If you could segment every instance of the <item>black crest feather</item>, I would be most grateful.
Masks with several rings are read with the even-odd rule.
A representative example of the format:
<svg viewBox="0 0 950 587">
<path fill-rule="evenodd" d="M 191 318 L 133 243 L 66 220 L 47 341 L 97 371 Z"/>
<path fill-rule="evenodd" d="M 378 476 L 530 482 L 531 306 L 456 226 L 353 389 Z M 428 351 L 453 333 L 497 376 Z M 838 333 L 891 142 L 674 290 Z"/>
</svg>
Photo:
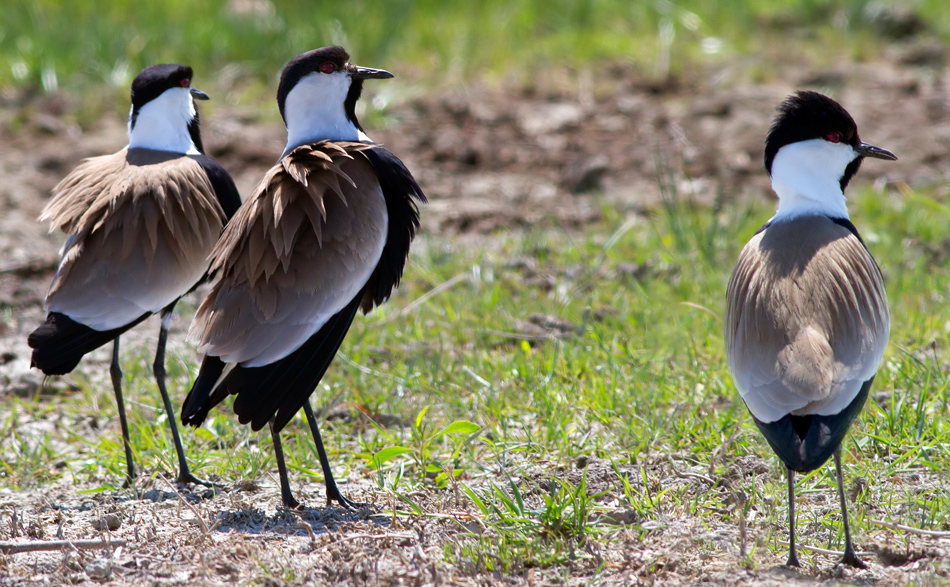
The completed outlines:
<svg viewBox="0 0 950 587">
<path fill-rule="evenodd" d="M 277 94 L 277 101 L 281 115 L 286 124 L 285 107 L 285 102 L 289 93 L 303 77 L 318 71 L 321 64 L 328 61 L 333 63 L 337 70 L 343 70 L 349 59 L 349 54 L 340 46 L 328 46 L 301 53 L 289 61 L 282 71 Z"/>
<path fill-rule="evenodd" d="M 824 137 L 832 132 L 839 132 L 842 136 L 842 141 L 855 147 L 860 143 L 856 124 L 851 116 L 838 102 L 818 92 L 802 90 L 786 98 L 778 108 L 778 114 L 772 122 L 765 144 L 764 163 L 767 171 L 771 176 L 772 164 L 776 155 L 781 148 L 792 143 Z M 863 158 L 858 156 L 847 168 L 841 180 L 842 191 L 857 171 Z"/>
<path fill-rule="evenodd" d="M 155 64 L 144 68 L 134 79 L 131 86 L 132 118 L 132 124 L 134 125 L 139 109 L 144 105 L 157 97 L 170 88 L 182 87 L 182 80 L 188 80 L 188 86 L 193 75 L 192 67 L 176 64 Z"/>
</svg>

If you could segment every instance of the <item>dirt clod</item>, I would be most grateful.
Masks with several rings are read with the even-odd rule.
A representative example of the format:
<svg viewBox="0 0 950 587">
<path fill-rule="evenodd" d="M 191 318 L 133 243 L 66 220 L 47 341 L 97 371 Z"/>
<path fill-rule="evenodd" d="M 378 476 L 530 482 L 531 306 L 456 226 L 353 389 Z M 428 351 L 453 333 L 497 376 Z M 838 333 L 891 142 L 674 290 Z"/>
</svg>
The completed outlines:
<svg viewBox="0 0 950 587">
<path fill-rule="evenodd" d="M 105 514 L 100 518 L 93 520 L 91 523 L 94 529 L 101 531 L 107 530 L 112 531 L 118 530 L 121 525 L 121 520 L 119 516 L 115 514 Z"/>
</svg>

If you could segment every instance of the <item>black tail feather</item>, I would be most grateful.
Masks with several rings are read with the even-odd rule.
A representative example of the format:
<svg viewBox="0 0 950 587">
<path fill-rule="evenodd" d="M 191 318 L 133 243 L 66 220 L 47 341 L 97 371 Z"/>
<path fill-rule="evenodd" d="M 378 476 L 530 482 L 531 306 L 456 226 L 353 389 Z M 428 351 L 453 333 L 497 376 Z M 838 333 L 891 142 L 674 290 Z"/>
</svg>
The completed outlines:
<svg viewBox="0 0 950 587">
<path fill-rule="evenodd" d="M 239 392 L 234 404 L 234 410 L 242 424 L 250 422 L 253 430 L 259 430 L 276 414 L 274 429 L 279 432 L 296 413 L 313 392 L 328 368 L 341 344 L 359 307 L 363 295 L 358 295 L 342 310 L 335 315 L 314 335 L 295 352 L 272 364 L 260 367 L 243 369 L 240 374 L 231 373 L 228 378 L 235 380 L 231 393 Z"/>
<path fill-rule="evenodd" d="M 873 376 L 862 385 L 857 395 L 846 408 L 837 414 L 827 416 L 819 415 L 810 415 L 796 416 L 790 414 L 775 422 L 765 424 L 754 418 L 756 424 L 772 448 L 789 469 L 802 473 L 809 472 L 823 465 L 840 445 L 851 424 L 860 412 L 867 399 L 874 378 Z"/>
<path fill-rule="evenodd" d="M 110 342 L 147 318 L 150 314 L 146 313 L 131 323 L 111 330 L 98 331 L 75 321 L 60 312 L 50 312 L 46 321 L 31 333 L 28 338 L 28 345 L 33 349 L 31 366 L 38 368 L 46 375 L 61 375 L 71 372 L 78 364 L 84 355 Z"/>
<path fill-rule="evenodd" d="M 346 307 L 329 319 L 325 325 L 294 352 L 274 363 L 257 367 L 235 366 L 212 392 L 210 387 L 219 377 L 224 365 L 219 358 L 206 357 L 182 413 L 182 422 L 199 426 L 210 410 L 229 395 L 236 395 L 233 410 L 242 424 L 250 423 L 253 430 L 260 430 L 276 415 L 274 429 L 279 433 L 309 398 L 328 368 L 348 331 L 362 299 L 361 292 Z M 220 365 L 207 363 L 212 358 Z M 208 376 L 202 381 L 207 369 Z"/>
</svg>

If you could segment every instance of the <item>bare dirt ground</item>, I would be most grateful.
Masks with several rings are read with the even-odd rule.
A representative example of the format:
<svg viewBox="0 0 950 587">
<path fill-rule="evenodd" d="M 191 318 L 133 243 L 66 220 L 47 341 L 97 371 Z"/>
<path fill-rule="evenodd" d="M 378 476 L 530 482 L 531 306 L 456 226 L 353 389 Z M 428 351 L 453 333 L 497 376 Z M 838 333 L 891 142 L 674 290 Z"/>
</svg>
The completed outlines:
<svg viewBox="0 0 950 587">
<path fill-rule="evenodd" d="M 950 170 L 950 84 L 941 53 L 936 60 L 918 59 L 913 52 L 894 51 L 883 61 L 817 71 L 788 66 L 770 83 L 751 83 L 743 64 L 732 64 L 660 85 L 618 65 L 605 80 L 581 74 L 544 87 L 508 91 L 473 88 L 398 103 L 389 110 L 389 126 L 369 133 L 403 159 L 431 199 L 422 216 L 425 233 L 476 242 L 498 230 L 515 230 L 541 221 L 581 230 L 608 205 L 635 212 L 659 201 L 656 161 L 674 161 L 680 186 L 698 200 L 711 201 L 721 187 L 729 197 L 768 197 L 768 182 L 762 168 L 762 143 L 775 106 L 791 91 L 805 86 L 832 92 L 859 121 L 863 139 L 896 152 L 901 161 L 864 172 L 859 181 L 905 182 L 913 187 L 943 184 Z M 85 495 L 82 486 L 65 480 L 34 491 L 0 490 L 0 540 L 109 538 L 113 548 L 0 555 L 0 585 L 87 584 L 100 581 L 126 585 L 283 584 L 288 583 L 414 585 L 563 585 L 563 569 L 528 568 L 505 574 L 489 571 L 490 561 L 446 562 L 445 544 L 464 534 L 492 540 L 467 500 L 455 500 L 450 492 L 415 496 L 429 517 L 396 519 L 368 511 L 353 513 L 319 508 L 301 514 L 275 508 L 277 493 L 241 486 L 217 495 L 182 488 L 179 495 L 161 481 L 144 488 L 139 500 L 124 493 Z M 106 118 L 83 129 L 59 121 L 69 101 L 8 91 L 0 94 L 0 397 L 34 392 L 41 379 L 31 370 L 24 337 L 43 318 L 42 301 L 63 239 L 35 221 L 53 186 L 84 157 L 112 152 L 126 143 L 124 121 Z M 800 572 L 786 571 L 764 546 L 755 552 L 756 569 L 739 564 L 740 534 L 736 525 L 704 526 L 679 511 L 645 529 L 631 513 L 617 510 L 609 540 L 574 553 L 569 584 L 790 584 L 833 583 L 895 585 L 945 582 L 950 571 L 950 540 L 869 531 L 860 538 L 872 568 L 861 572 L 836 570 L 826 558 Z M 207 148 L 234 176 L 242 193 L 247 194 L 284 146 L 282 127 L 257 123 L 246 111 L 220 106 L 202 124 Z M 698 492 L 712 490 L 701 469 L 670 460 L 644 464 L 657 482 Z M 389 507 L 366 478 L 346 481 L 349 496 Z M 602 479 L 606 502 L 619 496 L 606 479 L 614 476 L 607 463 L 589 462 L 588 479 Z M 308 503 L 322 503 L 323 488 L 314 484 L 298 491 Z M 749 548 L 769 530 L 760 523 L 748 536 Z M 155 322 L 137 330 L 144 341 L 158 330 Z M 804 507 L 835 509 L 837 503 L 829 498 Z M 171 339 L 181 345 L 184 323 L 178 321 Z M 737 475 L 750 475 L 765 464 L 749 463 Z"/>
</svg>

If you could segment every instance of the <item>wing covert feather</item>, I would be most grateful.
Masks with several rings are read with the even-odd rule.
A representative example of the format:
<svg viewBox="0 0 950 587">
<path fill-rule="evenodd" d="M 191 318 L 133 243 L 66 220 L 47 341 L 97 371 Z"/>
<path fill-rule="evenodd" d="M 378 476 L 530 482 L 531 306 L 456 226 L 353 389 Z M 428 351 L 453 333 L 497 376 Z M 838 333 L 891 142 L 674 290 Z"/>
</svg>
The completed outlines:
<svg viewBox="0 0 950 587">
<path fill-rule="evenodd" d="M 207 258 L 220 234 L 226 218 L 207 175 L 196 161 L 180 154 L 131 148 L 108 156 L 89 159 L 78 167 L 54 188 L 53 197 L 39 219 L 71 235 L 62 251 L 62 260 L 50 288 L 45 305 L 48 311 L 60 312 L 96 330 L 107 330 L 125 325 L 147 312 L 157 312 L 191 289 L 207 270 Z"/>
<path fill-rule="evenodd" d="M 872 377 L 881 362 L 889 334 L 889 315 L 882 277 L 875 262 L 857 235 L 825 217 L 806 217 L 771 224 L 752 238 L 741 252 L 727 288 L 726 353 L 738 390 L 752 413 L 762 422 L 773 422 L 789 413 L 832 415 L 847 406 L 868 379 Z"/>
<path fill-rule="evenodd" d="M 386 203 L 372 167 L 363 158 L 352 155 L 368 146 L 363 143 L 317 143 L 296 148 L 267 172 L 257 189 L 231 220 L 210 259 L 216 277 L 211 291 L 200 307 L 189 332 L 201 353 L 220 357 L 223 361 L 251 367 L 273 363 L 294 351 L 361 292 L 380 259 L 389 226 Z"/>
</svg>

